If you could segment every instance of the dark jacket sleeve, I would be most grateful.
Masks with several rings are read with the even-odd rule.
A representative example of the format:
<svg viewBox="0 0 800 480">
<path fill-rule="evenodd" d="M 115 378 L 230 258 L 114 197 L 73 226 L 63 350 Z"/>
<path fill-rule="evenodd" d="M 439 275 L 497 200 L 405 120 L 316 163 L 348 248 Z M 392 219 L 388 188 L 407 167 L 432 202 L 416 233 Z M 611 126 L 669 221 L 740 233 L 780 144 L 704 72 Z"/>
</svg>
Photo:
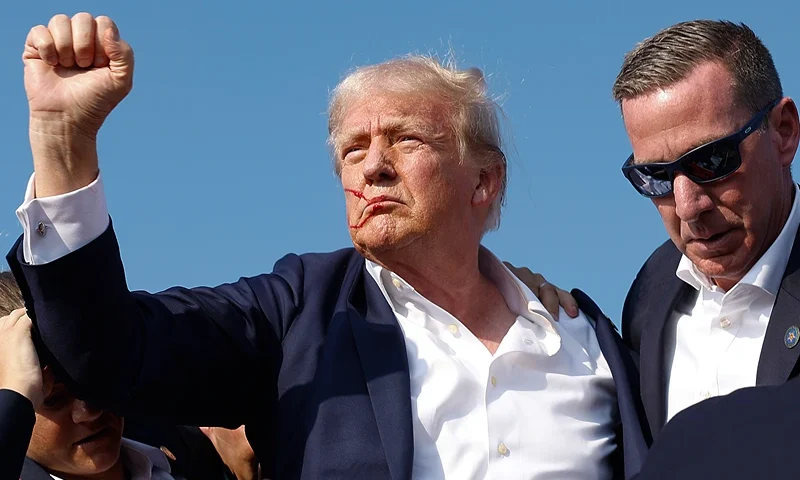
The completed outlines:
<svg viewBox="0 0 800 480">
<path fill-rule="evenodd" d="M 281 359 L 281 341 L 301 305 L 303 278 L 301 257 L 291 254 L 278 262 L 272 274 L 263 275 L 212 288 L 173 288 L 157 294 L 129 291 L 113 227 L 109 225 L 108 230 L 88 245 L 48 264 L 28 265 L 24 262 L 20 238 L 6 258 L 18 281 L 39 337 L 71 390 L 101 407 L 125 415 L 150 415 L 165 418 L 177 424 L 237 427 L 257 413 L 266 396 L 272 396 Z"/>
<path fill-rule="evenodd" d="M 35 416 L 33 406 L 29 400 L 15 391 L 0 388 L 0 480 L 14 480 L 19 479 L 23 464 L 35 421 Z"/>
</svg>

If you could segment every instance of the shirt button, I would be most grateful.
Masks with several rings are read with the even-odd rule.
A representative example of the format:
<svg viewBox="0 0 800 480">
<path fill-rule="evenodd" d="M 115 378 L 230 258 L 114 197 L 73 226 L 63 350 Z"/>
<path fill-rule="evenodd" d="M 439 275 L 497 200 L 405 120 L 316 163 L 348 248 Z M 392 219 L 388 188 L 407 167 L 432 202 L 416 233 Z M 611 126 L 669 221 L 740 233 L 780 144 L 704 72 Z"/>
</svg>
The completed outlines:
<svg viewBox="0 0 800 480">
<path fill-rule="evenodd" d="M 719 322 L 721 328 L 726 329 L 728 329 L 731 325 L 732 324 L 728 317 L 722 317 Z"/>
<path fill-rule="evenodd" d="M 47 227 L 43 222 L 39 222 L 36 228 L 36 229 L 37 234 L 41 237 L 45 237 Z"/>
<path fill-rule="evenodd" d="M 396 289 L 400 290 L 402 288 L 402 284 L 400 280 L 396 278 L 392 278 L 392 283 Z"/>
<path fill-rule="evenodd" d="M 498 451 L 501 455 L 506 456 L 509 452 L 509 451 L 505 444 L 501 442 L 498 447 Z"/>
<path fill-rule="evenodd" d="M 700 392 L 700 396 L 705 399 L 709 398 L 711 396 L 710 392 L 706 390 L 703 390 Z"/>
<path fill-rule="evenodd" d="M 491 376 L 491 378 L 490 380 L 492 385 L 495 386 L 496 386 L 497 382 L 497 380 L 495 376 Z"/>
<path fill-rule="evenodd" d="M 457 325 L 453 324 L 452 324 L 448 326 L 448 331 L 454 336 L 458 334 L 459 330 Z"/>
<path fill-rule="evenodd" d="M 529 345 L 529 346 L 533 344 L 533 340 L 530 339 L 530 338 L 526 338 L 522 341 L 527 345 Z"/>
</svg>

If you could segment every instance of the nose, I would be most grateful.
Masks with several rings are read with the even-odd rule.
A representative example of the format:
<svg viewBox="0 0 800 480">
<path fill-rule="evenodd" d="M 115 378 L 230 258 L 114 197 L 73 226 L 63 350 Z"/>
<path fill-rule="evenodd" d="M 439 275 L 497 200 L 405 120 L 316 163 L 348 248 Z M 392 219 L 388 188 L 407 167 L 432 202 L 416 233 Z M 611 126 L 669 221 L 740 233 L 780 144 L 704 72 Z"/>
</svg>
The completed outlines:
<svg viewBox="0 0 800 480">
<path fill-rule="evenodd" d="M 702 213 L 712 210 L 714 206 L 713 200 L 706 191 L 703 185 L 697 184 L 681 173 L 677 173 L 673 181 L 673 193 L 675 202 L 676 214 L 683 222 L 690 223 L 698 220 Z"/>
<path fill-rule="evenodd" d="M 81 423 L 94 421 L 102 415 L 103 411 L 89 404 L 83 400 L 75 399 L 73 403 L 72 414 L 73 423 Z"/>
<path fill-rule="evenodd" d="M 384 143 L 381 138 L 375 138 L 371 143 L 366 157 L 363 162 L 363 172 L 367 185 L 379 185 L 393 180 L 397 176 L 388 148 Z"/>
</svg>

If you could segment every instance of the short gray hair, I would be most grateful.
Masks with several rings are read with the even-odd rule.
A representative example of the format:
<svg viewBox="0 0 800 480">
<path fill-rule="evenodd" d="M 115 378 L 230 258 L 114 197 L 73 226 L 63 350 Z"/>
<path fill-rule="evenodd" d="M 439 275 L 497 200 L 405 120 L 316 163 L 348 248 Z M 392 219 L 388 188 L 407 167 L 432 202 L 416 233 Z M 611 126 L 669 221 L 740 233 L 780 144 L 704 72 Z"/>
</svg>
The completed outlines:
<svg viewBox="0 0 800 480">
<path fill-rule="evenodd" d="M 499 228 L 501 212 L 506 197 L 507 175 L 507 161 L 502 149 L 502 139 L 499 122 L 500 106 L 489 95 L 483 72 L 477 68 L 459 70 L 453 61 L 443 63 L 431 56 L 417 55 L 408 55 L 377 64 L 358 68 L 347 75 L 332 92 L 329 107 L 328 143 L 332 147 L 335 172 L 340 175 L 340 161 L 336 147 L 338 130 L 349 106 L 356 100 L 372 92 L 378 91 L 404 94 L 413 93 L 429 96 L 451 107 L 452 115 L 451 127 L 456 138 L 460 160 L 468 159 L 484 170 L 498 165 L 502 167 L 501 186 L 496 199 L 491 206 L 484 228 L 484 233 Z"/>
<path fill-rule="evenodd" d="M 780 79 L 770 53 L 764 44 L 747 25 L 720 20 L 696 20 L 675 24 L 641 42 L 625 56 L 624 61 L 613 87 L 613 97 L 619 103 L 675 84 L 686 78 L 696 67 L 705 62 L 721 62 L 733 76 L 735 101 L 753 114 L 765 107 L 768 103 L 783 96 Z"/>
</svg>

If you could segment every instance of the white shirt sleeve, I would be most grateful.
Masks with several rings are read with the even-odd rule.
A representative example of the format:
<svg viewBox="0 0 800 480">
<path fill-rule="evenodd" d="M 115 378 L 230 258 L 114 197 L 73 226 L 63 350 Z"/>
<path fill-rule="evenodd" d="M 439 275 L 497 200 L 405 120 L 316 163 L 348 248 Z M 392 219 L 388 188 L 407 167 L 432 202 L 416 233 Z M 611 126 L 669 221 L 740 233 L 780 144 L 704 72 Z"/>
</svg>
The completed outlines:
<svg viewBox="0 0 800 480">
<path fill-rule="evenodd" d="M 35 265 L 45 264 L 56 260 L 86 245 L 101 235 L 109 226 L 109 216 L 100 173 L 92 183 L 80 189 L 65 194 L 42 198 L 35 198 L 34 173 L 29 180 L 23 204 L 15 211 L 23 229 L 23 249 L 24 259 L 28 264 Z"/>
</svg>

